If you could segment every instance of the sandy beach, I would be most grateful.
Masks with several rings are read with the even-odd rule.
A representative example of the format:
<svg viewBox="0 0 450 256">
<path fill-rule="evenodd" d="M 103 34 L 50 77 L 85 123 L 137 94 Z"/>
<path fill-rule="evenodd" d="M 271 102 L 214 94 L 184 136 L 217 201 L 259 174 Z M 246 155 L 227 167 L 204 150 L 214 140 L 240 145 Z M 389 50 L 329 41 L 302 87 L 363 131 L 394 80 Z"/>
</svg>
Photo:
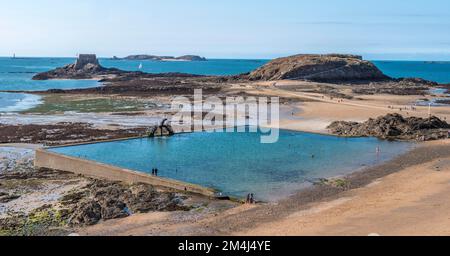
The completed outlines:
<svg viewBox="0 0 450 256">
<path fill-rule="evenodd" d="M 262 224 L 250 229 L 234 234 L 241 235 L 292 235 L 359 236 L 372 235 L 395 236 L 450 235 L 450 222 L 447 215 L 450 210 L 450 200 L 445 196 L 449 191 L 448 185 L 450 181 L 450 157 L 446 157 L 428 161 L 424 163 L 408 167 L 385 177 L 377 179 L 367 186 L 344 193 L 339 199 L 315 204 L 309 209 L 299 211 L 279 220 Z M 449 150 L 450 141 L 441 142 L 446 145 L 445 149 Z"/>
</svg>

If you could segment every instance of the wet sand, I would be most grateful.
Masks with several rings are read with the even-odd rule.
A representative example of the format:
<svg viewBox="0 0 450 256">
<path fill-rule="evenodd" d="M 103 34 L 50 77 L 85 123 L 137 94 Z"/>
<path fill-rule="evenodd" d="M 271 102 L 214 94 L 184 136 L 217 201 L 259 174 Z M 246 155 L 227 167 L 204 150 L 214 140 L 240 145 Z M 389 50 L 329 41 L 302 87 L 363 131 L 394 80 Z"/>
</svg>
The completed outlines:
<svg viewBox="0 0 450 256">
<path fill-rule="evenodd" d="M 347 236 L 351 235 L 364 236 L 371 234 L 390 236 L 405 235 L 409 236 L 434 235 L 450 235 L 450 221 L 448 217 L 450 210 L 450 200 L 447 195 L 450 191 L 448 185 L 450 181 L 450 144 L 448 140 L 445 147 L 430 146 L 427 153 L 435 157 L 422 157 L 423 163 L 412 165 L 408 165 L 400 171 L 375 180 L 367 186 L 343 193 L 339 198 L 333 198 L 325 202 L 313 204 L 309 209 L 296 211 L 285 217 L 246 229 L 232 234 L 245 235 L 329 235 Z"/>
</svg>

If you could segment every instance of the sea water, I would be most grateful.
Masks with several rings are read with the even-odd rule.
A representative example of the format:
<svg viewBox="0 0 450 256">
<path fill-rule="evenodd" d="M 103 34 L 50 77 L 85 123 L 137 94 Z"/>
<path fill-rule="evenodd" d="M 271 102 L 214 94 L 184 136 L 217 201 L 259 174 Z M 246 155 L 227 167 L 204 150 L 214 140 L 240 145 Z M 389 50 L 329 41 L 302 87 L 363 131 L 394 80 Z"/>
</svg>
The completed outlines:
<svg viewBox="0 0 450 256">
<path fill-rule="evenodd" d="M 0 91 L 10 90 L 15 91 L 38 91 L 52 89 L 69 89 L 94 87 L 100 85 L 97 81 L 89 80 L 60 80 L 38 81 L 31 80 L 33 76 L 38 73 L 43 72 L 75 62 L 76 58 L 16 58 L 0 57 Z M 100 58 L 100 64 L 106 67 L 112 67 L 130 71 L 141 71 L 151 73 L 177 72 L 204 75 L 235 75 L 249 72 L 267 63 L 270 60 L 232 59 L 213 59 L 206 61 L 154 61 L 146 60 L 142 61 L 124 60 L 114 60 L 106 58 Z M 450 83 L 450 62 L 397 61 L 374 61 L 375 65 L 388 75 L 396 78 L 405 77 L 417 77 L 441 83 Z"/>
<path fill-rule="evenodd" d="M 389 160 L 413 147 L 411 143 L 382 141 L 374 138 L 345 138 L 284 130 L 280 130 L 280 140 L 273 144 L 260 144 L 260 133 L 210 133 L 206 132 L 179 134 L 172 137 L 162 138 L 146 138 L 54 148 L 49 151 L 138 171 L 150 173 L 153 168 L 158 168 L 159 176 L 183 181 L 217 189 L 225 194 L 233 196 L 244 197 L 249 193 L 254 193 L 258 199 L 269 201 L 276 200 L 290 195 L 320 178 L 327 178 L 348 174 L 357 170 Z M 377 154 L 377 148 L 381 149 L 381 153 Z"/>
<path fill-rule="evenodd" d="M 100 85 L 97 81 L 91 80 L 57 80 L 37 81 L 31 79 L 35 74 L 51 70 L 75 62 L 75 58 L 15 58 L 17 59 L 9 58 L 0 58 L 0 91 L 44 91 L 50 89 L 65 89 L 86 88 L 95 87 Z"/>
<path fill-rule="evenodd" d="M 51 89 L 65 89 L 88 88 L 101 86 L 101 83 L 93 80 L 58 80 L 36 81 L 32 80 L 33 76 L 38 73 L 43 72 L 75 62 L 76 58 L 18 58 L 2 57 L 0 60 L 0 91 L 43 91 Z M 129 71 L 139 71 L 153 73 L 176 72 L 203 75 L 235 75 L 249 72 L 269 62 L 269 60 L 233 59 L 211 59 L 207 61 L 154 61 L 146 60 L 142 61 L 124 60 L 116 60 L 105 58 L 99 58 L 100 64 L 106 67 L 116 68 Z M 431 62 L 409 61 L 373 61 L 386 74 L 396 78 L 403 77 L 417 77 L 434 81 L 441 83 L 450 83 L 450 62 Z"/>
<path fill-rule="evenodd" d="M 162 73 L 175 72 L 202 75 L 235 75 L 249 72 L 260 67 L 268 62 L 269 60 L 236 59 L 211 59 L 207 61 L 158 61 L 146 60 L 142 61 L 132 60 L 122 60 L 100 59 L 100 64 L 106 67 L 112 67 L 130 71 L 140 71 L 150 73 Z M 142 69 L 139 68 L 142 63 Z"/>
<path fill-rule="evenodd" d="M 4 57 L 0 59 L 0 91 L 45 91 L 51 89 L 68 89 L 89 88 L 101 86 L 101 83 L 93 80 L 54 80 L 38 81 L 32 80 L 32 77 L 38 73 L 47 71 L 76 62 L 76 58 L 12 58 Z M 188 61 L 169 61 L 165 62 L 159 61 L 143 61 L 121 60 L 113 60 L 102 57 L 99 61 L 101 65 L 111 68 L 116 68 L 128 71 L 139 71 L 151 73 L 155 73 L 176 72 L 203 75 L 233 75 L 248 72 L 265 64 L 269 60 L 242 60 L 214 59 L 206 61 L 196 61 L 192 62 Z M 27 99 L 33 102 L 22 101 L 19 107 L 17 100 L 21 101 L 25 95 L 23 94 L 14 95 L 8 94 L 8 101 L 5 94 L 3 94 L 0 104 L 0 112 L 9 111 L 19 111 L 29 109 L 36 105 L 31 102 L 37 103 L 37 96 L 27 95 Z M 142 69 L 138 68 L 142 63 Z M 26 106 L 30 108 L 23 108 Z"/>
<path fill-rule="evenodd" d="M 34 107 L 40 104 L 42 104 L 42 99 L 40 96 L 28 94 L 20 93 L 6 93 L 0 92 L 0 113 L 3 112 L 17 112 L 29 109 Z"/>
<path fill-rule="evenodd" d="M 396 78 L 402 78 L 415 77 L 424 79 L 440 83 L 450 83 L 450 62 L 440 61 L 432 62 L 434 61 L 374 61 L 374 64 L 382 71 L 387 75 Z"/>
<path fill-rule="evenodd" d="M 90 80 L 57 80 L 35 81 L 31 78 L 38 73 L 43 72 L 75 62 L 76 58 L 6 58 L 4 57 L 0 59 L 0 91 L 38 91 L 52 89 L 65 89 L 88 88 L 101 85 L 96 81 Z M 269 60 L 222 60 L 216 59 L 205 61 L 166 61 L 142 61 L 122 60 L 100 59 L 100 64 L 106 67 L 119 69 L 129 71 L 138 71 L 154 73 L 176 72 L 203 75 L 233 75 L 248 72 L 265 64 Z M 142 63 L 142 69 L 138 68 Z"/>
</svg>

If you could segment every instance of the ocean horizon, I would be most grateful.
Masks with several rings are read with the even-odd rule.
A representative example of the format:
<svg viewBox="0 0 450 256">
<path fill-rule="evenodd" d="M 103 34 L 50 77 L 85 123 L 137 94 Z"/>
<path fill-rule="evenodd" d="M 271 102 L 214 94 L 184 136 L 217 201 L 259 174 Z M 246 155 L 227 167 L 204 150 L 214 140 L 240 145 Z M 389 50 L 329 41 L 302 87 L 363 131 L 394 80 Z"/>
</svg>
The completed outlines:
<svg viewBox="0 0 450 256">
<path fill-rule="evenodd" d="M 0 57 L 0 91 L 36 91 L 52 89 L 71 89 L 95 87 L 101 85 L 97 82 L 92 80 L 67 80 L 63 81 L 59 80 L 37 81 L 32 80 L 33 76 L 38 73 L 43 72 L 75 62 L 76 58 L 48 57 L 21 57 L 14 59 L 10 57 Z M 148 73 L 163 73 L 176 72 L 200 75 L 236 75 L 249 72 L 258 68 L 271 61 L 267 59 L 208 59 L 208 61 L 184 61 L 176 62 L 172 61 L 130 60 L 114 60 L 110 58 L 99 58 L 100 64 L 109 68 L 116 68 L 128 71 L 140 71 Z M 450 83 L 450 61 L 400 61 L 372 60 L 373 63 L 383 72 L 387 75 L 396 78 L 416 77 L 444 84 Z"/>
</svg>

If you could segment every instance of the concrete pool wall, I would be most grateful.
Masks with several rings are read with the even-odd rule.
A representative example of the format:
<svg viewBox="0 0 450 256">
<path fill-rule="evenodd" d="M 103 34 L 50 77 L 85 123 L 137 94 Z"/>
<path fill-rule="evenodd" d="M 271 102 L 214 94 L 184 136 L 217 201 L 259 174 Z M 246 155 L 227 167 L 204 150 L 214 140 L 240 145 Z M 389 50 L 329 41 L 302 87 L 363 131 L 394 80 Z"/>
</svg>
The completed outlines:
<svg viewBox="0 0 450 256">
<path fill-rule="evenodd" d="M 34 163 L 37 168 L 45 168 L 69 172 L 95 178 L 105 179 L 113 181 L 119 181 L 129 183 L 137 183 L 139 182 L 171 189 L 199 194 L 207 196 L 213 196 L 217 193 L 215 190 L 197 185 L 170 179 L 152 176 L 144 173 L 121 168 L 88 160 L 67 156 L 51 152 L 45 149 L 37 149 Z"/>
</svg>

